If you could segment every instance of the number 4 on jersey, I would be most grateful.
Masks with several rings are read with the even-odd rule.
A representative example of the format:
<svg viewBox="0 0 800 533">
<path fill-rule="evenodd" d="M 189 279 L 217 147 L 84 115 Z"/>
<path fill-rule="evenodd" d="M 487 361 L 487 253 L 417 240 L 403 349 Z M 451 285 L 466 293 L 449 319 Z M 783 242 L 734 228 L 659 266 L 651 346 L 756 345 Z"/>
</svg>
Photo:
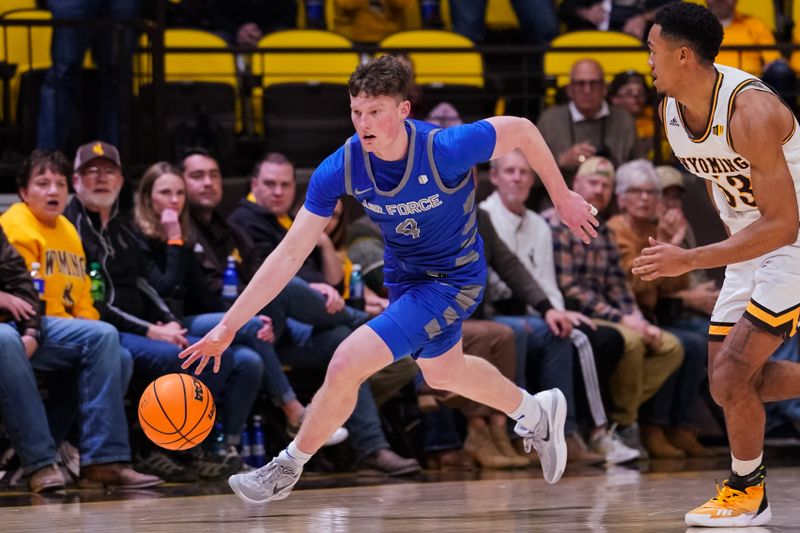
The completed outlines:
<svg viewBox="0 0 800 533">
<path fill-rule="evenodd" d="M 420 231 L 418 228 L 416 220 L 412 218 L 408 218 L 396 226 L 396 232 L 403 235 L 410 236 L 414 239 L 418 239 L 420 235 Z"/>
</svg>

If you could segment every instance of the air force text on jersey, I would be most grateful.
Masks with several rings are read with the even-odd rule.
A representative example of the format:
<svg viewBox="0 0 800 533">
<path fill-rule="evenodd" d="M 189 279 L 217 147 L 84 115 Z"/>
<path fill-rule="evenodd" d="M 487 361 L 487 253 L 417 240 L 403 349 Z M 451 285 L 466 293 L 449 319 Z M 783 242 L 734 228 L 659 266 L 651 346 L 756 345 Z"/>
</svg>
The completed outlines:
<svg viewBox="0 0 800 533">
<path fill-rule="evenodd" d="M 426 212 L 443 205 L 438 193 L 416 201 L 412 201 L 394 204 L 387 204 L 384 206 L 377 205 L 369 202 L 366 199 L 362 201 L 362 206 L 367 209 L 375 213 L 393 215 L 397 214 L 402 215 L 407 215 Z"/>
</svg>

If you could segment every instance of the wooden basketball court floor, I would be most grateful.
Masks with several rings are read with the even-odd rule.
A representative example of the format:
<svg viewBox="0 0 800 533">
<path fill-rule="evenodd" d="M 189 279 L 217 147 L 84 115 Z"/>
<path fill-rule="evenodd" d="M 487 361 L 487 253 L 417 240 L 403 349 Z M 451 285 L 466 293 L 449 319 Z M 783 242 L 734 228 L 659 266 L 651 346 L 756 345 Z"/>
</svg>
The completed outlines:
<svg viewBox="0 0 800 533">
<path fill-rule="evenodd" d="M 683 513 L 714 495 L 714 479 L 721 481 L 726 474 L 727 462 L 724 458 L 698 468 L 689 461 L 652 462 L 647 473 L 628 467 L 568 469 L 568 473 L 556 486 L 545 485 L 537 468 L 519 472 L 484 472 L 477 474 L 424 474 L 406 480 L 354 481 L 358 486 L 338 486 L 349 482 L 335 476 L 305 477 L 288 499 L 264 505 L 243 505 L 224 484 L 167 486 L 156 490 L 106 494 L 101 491 L 68 490 L 65 495 L 45 496 L 7 492 L 0 500 L 0 532 L 98 532 L 121 533 L 147 532 L 292 533 L 384 532 L 389 533 L 466 532 L 496 533 L 503 532 L 632 532 L 713 531 L 687 528 L 683 525 Z M 768 491 L 774 519 L 768 527 L 734 530 L 743 532 L 800 531 L 800 506 L 797 499 L 800 466 L 781 466 L 768 469 Z"/>
</svg>

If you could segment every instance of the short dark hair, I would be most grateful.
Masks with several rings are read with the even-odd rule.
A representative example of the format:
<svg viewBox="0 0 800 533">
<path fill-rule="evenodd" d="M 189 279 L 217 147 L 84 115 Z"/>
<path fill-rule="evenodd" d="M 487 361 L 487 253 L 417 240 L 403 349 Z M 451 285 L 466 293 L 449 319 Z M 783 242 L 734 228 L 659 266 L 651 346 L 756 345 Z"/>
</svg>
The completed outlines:
<svg viewBox="0 0 800 533">
<path fill-rule="evenodd" d="M 219 161 L 210 151 L 203 147 L 190 147 L 182 153 L 179 162 L 175 165 L 182 175 L 185 170 L 185 160 L 191 156 L 196 155 L 200 155 L 214 160 L 219 166 Z"/>
<path fill-rule="evenodd" d="M 392 55 L 384 55 L 358 67 L 350 77 L 348 87 L 349 94 L 355 97 L 362 93 L 368 96 L 389 96 L 398 97 L 402 100 L 407 99 L 408 87 L 411 80 L 411 72 L 409 67 Z"/>
<path fill-rule="evenodd" d="M 653 23 L 660 26 L 662 34 L 665 38 L 690 47 L 698 56 L 702 60 L 708 63 L 713 63 L 718 54 L 723 37 L 723 29 L 718 19 L 705 7 L 697 4 L 685 2 L 675 2 L 658 9 Z"/>
<path fill-rule="evenodd" d="M 270 163 L 278 165 L 290 165 L 294 166 L 290 159 L 282 153 L 278 152 L 269 152 L 261 159 L 255 164 L 252 173 L 252 177 L 257 177 L 260 171 L 262 165 L 266 163 Z"/>
<path fill-rule="evenodd" d="M 35 149 L 23 162 L 20 171 L 17 176 L 16 180 L 17 190 L 26 189 L 32 176 L 46 170 L 65 176 L 72 175 L 70 163 L 60 151 L 54 150 L 47 150 Z"/>
</svg>

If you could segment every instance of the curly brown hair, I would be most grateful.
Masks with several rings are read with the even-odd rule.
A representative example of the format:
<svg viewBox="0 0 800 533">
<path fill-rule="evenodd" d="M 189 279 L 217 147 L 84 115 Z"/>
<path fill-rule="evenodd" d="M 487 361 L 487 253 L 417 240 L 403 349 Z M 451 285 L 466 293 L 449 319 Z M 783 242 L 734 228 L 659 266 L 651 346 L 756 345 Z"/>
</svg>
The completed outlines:
<svg viewBox="0 0 800 533">
<path fill-rule="evenodd" d="M 391 96 L 405 101 L 408 96 L 408 89 L 411 78 L 411 71 L 409 67 L 396 57 L 389 55 L 384 55 L 358 67 L 350 77 L 348 87 L 349 94 L 355 97 L 362 93 L 370 97 L 379 96 Z"/>
<path fill-rule="evenodd" d="M 161 224 L 161 218 L 155 211 L 152 201 L 152 193 L 154 185 L 157 179 L 168 174 L 173 174 L 184 180 L 179 170 L 169 163 L 165 162 L 157 162 L 149 167 L 142 176 L 135 196 L 134 219 L 140 230 L 148 237 L 162 240 L 166 240 L 166 235 Z M 186 203 L 179 216 L 182 233 L 185 240 L 188 233 L 188 208 Z"/>
<path fill-rule="evenodd" d="M 68 177 L 71 175 L 70 164 L 64 155 L 59 151 L 36 149 L 24 160 L 16 177 L 17 190 L 26 189 L 32 177 L 46 170 Z"/>
</svg>

